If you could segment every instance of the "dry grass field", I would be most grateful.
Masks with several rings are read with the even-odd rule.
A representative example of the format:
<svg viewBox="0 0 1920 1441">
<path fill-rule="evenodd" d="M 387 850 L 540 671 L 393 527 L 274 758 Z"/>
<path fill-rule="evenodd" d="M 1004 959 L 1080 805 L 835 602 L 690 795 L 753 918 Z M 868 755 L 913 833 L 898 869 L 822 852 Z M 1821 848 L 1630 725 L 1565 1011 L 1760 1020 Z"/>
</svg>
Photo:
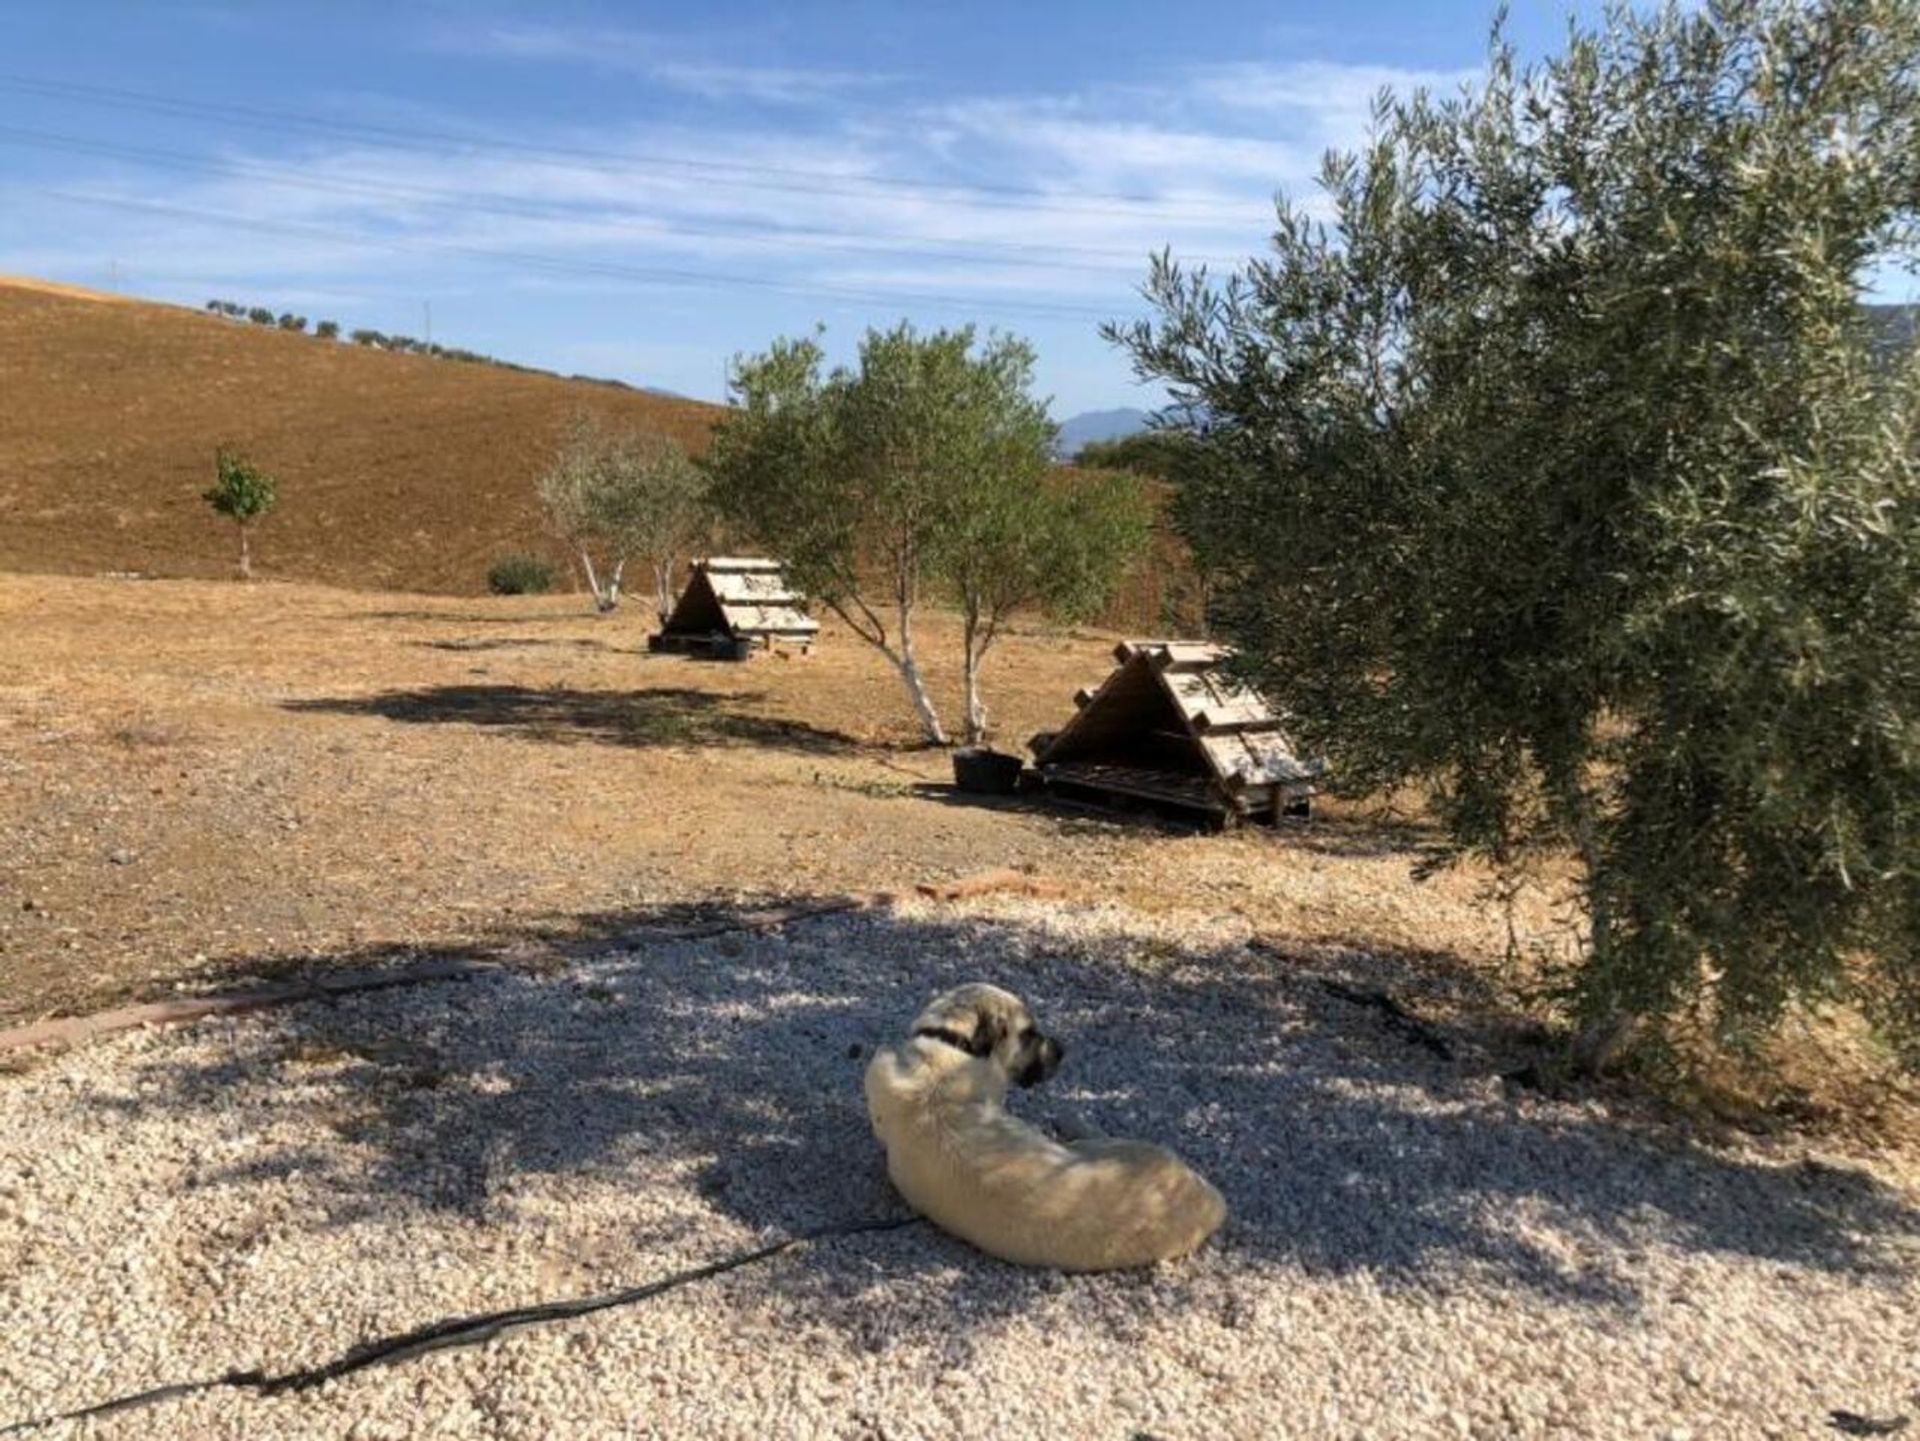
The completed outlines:
<svg viewBox="0 0 1920 1441">
<path fill-rule="evenodd" d="M 646 654 L 642 609 L 597 618 L 581 598 L 427 598 L 299 585 L 0 576 L 0 1011 L 13 1022 L 243 978 L 452 950 L 505 951 L 610 935 L 678 910 L 896 888 L 1012 865 L 1066 888 L 1072 900 L 1242 923 L 1282 948 L 1342 947 L 1401 958 L 1404 985 L 1427 1006 L 1524 1037 L 1529 1004 L 1508 952 L 1565 946 L 1565 918 L 1544 893 L 1525 896 L 1510 918 L 1472 867 L 1415 878 L 1429 836 L 1417 822 L 1328 802 L 1309 823 L 1219 836 L 1022 802 L 980 803 L 952 793 L 946 754 L 920 748 L 896 681 L 876 656 L 831 623 L 814 655 L 726 664 Z M 1064 718 L 1073 690 L 1105 673 L 1112 635 L 1021 630 L 989 660 L 988 694 L 1002 738 L 1011 744 Z M 1823 1048 L 1788 1065 L 1782 1114 L 1866 1117 L 1874 1138 L 1913 1134 L 1913 1106 L 1860 1066 L 1836 1068 Z M 925 638 L 941 700 L 956 709 L 952 621 L 934 612 Z"/>
<path fill-rule="evenodd" d="M 831 623 L 813 655 L 728 664 L 646 654 L 643 610 L 597 618 L 580 597 L 437 599 L 288 585 L 0 576 L 0 773 L 5 799 L 0 1015 L 14 1018 L 167 987 L 186 976 L 251 974 L 287 964 L 490 938 L 600 928 L 666 906 L 895 887 L 1007 865 L 1027 867 L 1077 893 L 1149 908 L 1238 913 L 1286 938 L 1494 956 L 1506 938 L 1472 874 L 1410 880 L 1420 832 L 1335 816 L 1289 831 L 1210 836 L 1084 813 L 958 802 L 945 753 L 921 749 L 897 683 L 878 657 Z M 1112 636 L 1017 633 L 989 660 L 988 695 L 1003 736 L 1014 742 L 1069 713 L 1071 691 L 1105 673 Z M 943 701 L 957 708 L 952 622 L 933 614 L 926 641 Z"/>
</svg>

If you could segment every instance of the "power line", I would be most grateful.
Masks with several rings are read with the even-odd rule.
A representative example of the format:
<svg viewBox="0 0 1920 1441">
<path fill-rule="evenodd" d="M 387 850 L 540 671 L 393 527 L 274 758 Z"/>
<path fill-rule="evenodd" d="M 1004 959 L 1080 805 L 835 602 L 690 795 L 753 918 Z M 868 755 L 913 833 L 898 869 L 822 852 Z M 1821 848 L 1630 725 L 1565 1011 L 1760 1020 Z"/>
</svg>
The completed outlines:
<svg viewBox="0 0 1920 1441">
<path fill-rule="evenodd" d="M 669 168 L 740 187 L 869 198 L 876 189 L 969 199 L 974 205 L 1021 210 L 1047 210 L 1138 219 L 1242 220 L 1247 212 L 1229 202 L 1163 201 L 1149 195 L 856 175 L 796 167 L 697 159 L 655 152 L 622 152 L 575 146 L 542 145 L 417 128 L 329 120 L 308 114 L 260 107 L 180 99 L 149 92 L 0 73 L 0 87 L 50 98 L 233 124 L 342 137 L 389 148 L 415 149 L 423 144 L 515 155 L 535 163 L 576 167 L 583 165 L 626 172 Z"/>
<path fill-rule="evenodd" d="M 402 200 L 443 209 L 535 219 L 581 218 L 562 203 L 532 200 L 494 193 L 480 195 L 384 181 L 317 177 L 279 166 L 205 159 L 168 151 L 18 127 L 0 126 L 0 144 L 124 159 L 163 169 L 249 179 L 310 191 Z M 1089 274 L 1096 268 L 1044 257 L 1050 254 L 1070 254 L 1122 261 L 1143 269 L 1145 255 L 1126 251 L 989 241 L 963 242 L 965 249 L 943 249 L 909 236 L 876 235 L 869 245 L 835 237 L 849 234 L 801 227 L 769 227 L 751 230 L 675 222 L 637 225 L 612 218 L 613 227 L 664 241 L 683 236 L 726 239 L 758 244 L 800 242 L 818 249 L 863 255 L 910 255 L 978 262 L 984 249 L 1018 253 L 1024 266 Z M 607 226 L 609 219 L 595 216 L 597 223 Z M 1224 260 L 1228 258 L 1200 256 L 1200 260 Z"/>
<path fill-rule="evenodd" d="M 1040 301 L 998 301 L 921 291 L 868 291 L 822 283 L 802 284 L 748 275 L 624 265 L 613 262 L 581 260 L 414 237 L 375 236 L 300 223 L 261 221 L 189 207 L 67 191 L 46 187 L 19 187 L 25 192 L 72 204 L 203 221 L 224 230 L 238 229 L 371 248 L 456 254 L 475 259 L 565 274 L 580 274 L 634 281 L 666 288 L 759 289 L 872 306 L 891 306 L 907 303 L 979 313 L 1023 314 L 1046 319 L 1110 319 L 1111 311 L 1095 307 Z"/>
</svg>

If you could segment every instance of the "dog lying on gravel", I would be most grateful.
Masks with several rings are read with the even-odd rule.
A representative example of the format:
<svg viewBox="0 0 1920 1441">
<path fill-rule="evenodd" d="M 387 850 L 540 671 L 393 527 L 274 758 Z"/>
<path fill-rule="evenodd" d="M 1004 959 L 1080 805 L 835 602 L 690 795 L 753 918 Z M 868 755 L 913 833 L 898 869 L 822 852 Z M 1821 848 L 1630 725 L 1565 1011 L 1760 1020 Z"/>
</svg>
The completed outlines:
<svg viewBox="0 0 1920 1441">
<path fill-rule="evenodd" d="M 1186 1254 L 1202 1244 L 1225 1220 L 1226 1206 L 1216 1189 L 1167 1149 L 1147 1142 L 1098 1138 L 1062 1143 L 1006 1112 L 1003 1103 L 1009 1083 L 1031 1087 L 1054 1073 L 1064 1053 L 1056 1041 L 1041 1034 L 1021 999 L 995 986 L 975 982 L 937 996 L 920 1014 L 906 1043 L 878 1050 L 865 1075 L 865 1093 L 874 1130 L 886 1150 L 889 1176 L 909 1204 L 936 1224 L 998 1258 L 1026 1265 L 1085 1271 L 1135 1267 Z"/>
</svg>

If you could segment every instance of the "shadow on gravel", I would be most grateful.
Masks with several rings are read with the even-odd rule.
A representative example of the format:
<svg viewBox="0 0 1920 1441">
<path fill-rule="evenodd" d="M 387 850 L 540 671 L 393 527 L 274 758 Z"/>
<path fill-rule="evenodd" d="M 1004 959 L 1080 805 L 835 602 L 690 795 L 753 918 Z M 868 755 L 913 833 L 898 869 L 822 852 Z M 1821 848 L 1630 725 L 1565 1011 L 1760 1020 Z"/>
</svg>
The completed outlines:
<svg viewBox="0 0 1920 1441">
<path fill-rule="evenodd" d="M 1290 956 L 1265 946 L 1201 952 L 1161 941 L 977 918 L 909 918 L 882 909 L 797 921 L 779 930 L 619 946 L 619 937 L 676 917 L 634 912 L 580 918 L 582 932 L 607 938 L 596 959 L 477 981 L 290 1008 L 238 1029 L 234 1050 L 217 1063 L 187 1066 L 156 1047 L 133 1085 L 98 1104 L 140 1114 L 279 1099 L 299 1066 L 340 1066 L 345 1110 L 313 1116 L 313 1141 L 202 1176 L 208 1187 L 301 1171 L 321 1198 L 308 1226 L 437 1211 L 480 1225 L 514 1225 L 509 1189 L 531 1174 L 583 1175 L 658 1200 L 689 1235 L 716 1213 L 768 1234 L 899 1212 L 862 1111 L 861 1073 L 875 1047 L 897 1038 L 929 992 L 964 979 L 987 978 L 1020 990 L 1068 1048 L 1062 1075 L 1016 1104 L 1038 1119 L 1055 1091 L 1110 1132 L 1165 1140 L 1215 1180 L 1233 1207 L 1227 1229 L 1192 1261 L 1156 1272 L 1085 1279 L 1023 1271 L 991 1261 L 929 1229 L 815 1249 L 806 1261 L 735 1276 L 877 1351 L 903 1335 L 954 1337 L 1070 1288 L 1103 1287 L 1105 1322 L 1123 1331 L 1180 1306 L 1230 1326 L 1301 1272 L 1444 1294 L 1464 1289 L 1529 1290 L 1582 1306 L 1633 1307 L 1647 1250 L 1666 1247 L 1874 1277 L 1902 1275 L 1901 1240 L 1920 1234 L 1920 1212 L 1862 1170 L 1772 1165 L 1691 1145 L 1660 1127 L 1608 1117 L 1595 1103 L 1505 1095 L 1471 1038 L 1459 1036 L 1448 1060 L 1388 1032 L 1368 1010 L 1340 998 L 1362 985 L 1432 989 L 1432 957 Z M 636 1280 L 659 1268 L 639 1234 L 618 1268 Z"/>
<path fill-rule="evenodd" d="M 731 695 L 685 688 L 600 691 L 501 685 L 452 685 L 388 691 L 361 697 L 313 698 L 283 702 L 283 708 L 297 712 L 372 716 L 407 724 L 460 724 L 503 729 L 523 737 L 561 744 L 590 743 L 638 747 L 668 745 L 752 745 L 820 754 L 848 753 L 862 748 L 856 739 L 841 732 L 732 708 L 761 699 L 759 693 Z"/>
</svg>

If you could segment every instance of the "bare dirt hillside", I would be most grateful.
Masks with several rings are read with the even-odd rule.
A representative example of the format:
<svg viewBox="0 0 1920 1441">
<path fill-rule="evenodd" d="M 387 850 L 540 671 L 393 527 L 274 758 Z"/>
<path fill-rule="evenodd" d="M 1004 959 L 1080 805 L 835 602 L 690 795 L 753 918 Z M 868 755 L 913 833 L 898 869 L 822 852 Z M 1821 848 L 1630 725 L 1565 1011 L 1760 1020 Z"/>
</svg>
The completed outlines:
<svg viewBox="0 0 1920 1441">
<path fill-rule="evenodd" d="M 489 561 L 506 549 L 545 549 L 529 485 L 563 416 L 580 405 L 699 444 L 716 408 L 606 385 L 473 364 L 388 353 L 235 322 L 201 312 L 40 281 L 0 276 L 0 569 L 89 574 L 126 570 L 173 577 L 229 574 L 235 551 L 233 532 L 202 503 L 216 444 L 230 441 L 281 478 L 282 504 L 258 528 L 255 552 L 260 573 L 369 588 L 468 593 L 482 588 Z"/>
</svg>

